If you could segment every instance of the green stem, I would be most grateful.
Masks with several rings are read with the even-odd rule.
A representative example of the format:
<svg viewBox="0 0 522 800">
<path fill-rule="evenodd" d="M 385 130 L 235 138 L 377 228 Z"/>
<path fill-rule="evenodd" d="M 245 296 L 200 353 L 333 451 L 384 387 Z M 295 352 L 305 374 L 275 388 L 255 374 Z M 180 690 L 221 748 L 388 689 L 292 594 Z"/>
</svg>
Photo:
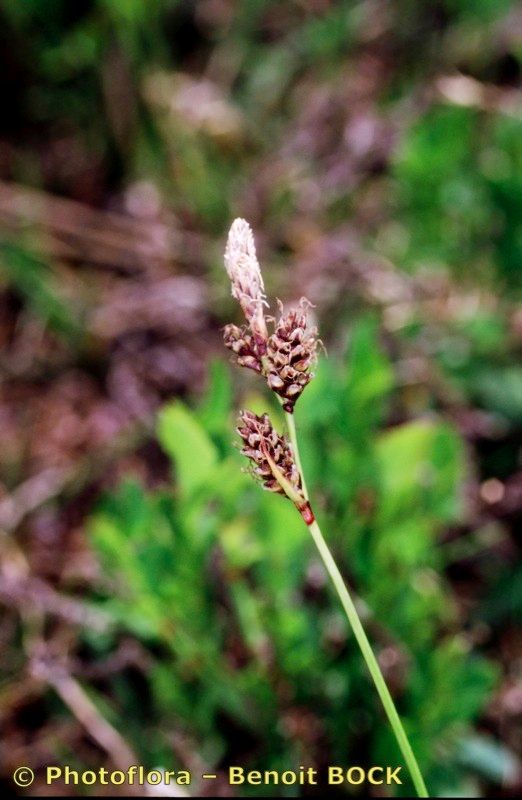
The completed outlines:
<svg viewBox="0 0 522 800">
<path fill-rule="evenodd" d="M 318 523 L 314 521 L 308 527 L 327 570 L 335 587 L 376 688 L 396 738 L 398 745 L 408 767 L 414 785 L 419 797 L 429 797 L 426 786 L 416 759 L 392 698 L 361 622 L 357 611 L 339 570 L 319 527 Z M 293 448 L 295 460 L 302 477 L 303 490 L 308 500 L 308 495 L 304 480 L 297 439 L 295 423 L 293 415 L 286 413 L 289 433 Z"/>
<path fill-rule="evenodd" d="M 306 500 L 309 500 L 309 495 L 306 484 L 304 473 L 302 466 L 299 449 L 295 421 L 294 413 L 285 412 L 286 421 L 295 460 L 298 469 L 301 476 L 302 489 Z"/>
</svg>

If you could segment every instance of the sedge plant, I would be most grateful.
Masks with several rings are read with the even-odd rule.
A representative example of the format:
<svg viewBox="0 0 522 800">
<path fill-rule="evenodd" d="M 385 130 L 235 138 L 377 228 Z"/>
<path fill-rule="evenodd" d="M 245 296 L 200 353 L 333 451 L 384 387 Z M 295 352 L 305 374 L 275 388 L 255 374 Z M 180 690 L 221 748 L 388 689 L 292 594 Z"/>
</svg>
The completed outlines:
<svg viewBox="0 0 522 800">
<path fill-rule="evenodd" d="M 246 321 L 244 326 L 227 325 L 224 330 L 224 343 L 233 353 L 238 364 L 258 373 L 277 396 L 285 413 L 289 436 L 281 435 L 275 430 L 268 414 L 259 415 L 247 410 L 240 411 L 237 431 L 242 441 L 241 452 L 251 461 L 251 471 L 266 490 L 282 495 L 291 501 L 307 526 L 341 602 L 379 696 L 419 797 L 429 797 L 417 760 L 351 596 L 313 512 L 301 463 L 294 414 L 295 405 L 306 386 L 313 378 L 312 366 L 316 363 L 319 342 L 316 328 L 308 325 L 308 313 L 312 303 L 303 297 L 297 308 L 287 311 L 279 304 L 280 317 L 276 319 L 266 315 L 267 303 L 252 230 L 246 221 L 239 218 L 234 221 L 229 232 L 225 253 L 225 265 L 231 281 L 232 294 L 241 305 Z"/>
</svg>

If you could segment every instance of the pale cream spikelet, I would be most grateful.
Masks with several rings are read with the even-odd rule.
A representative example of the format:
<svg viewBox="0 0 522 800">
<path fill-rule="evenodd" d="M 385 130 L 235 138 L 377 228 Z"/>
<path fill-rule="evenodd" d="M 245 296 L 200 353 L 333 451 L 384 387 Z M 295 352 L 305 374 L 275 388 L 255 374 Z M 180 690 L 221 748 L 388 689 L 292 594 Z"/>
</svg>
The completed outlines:
<svg viewBox="0 0 522 800">
<path fill-rule="evenodd" d="M 253 335 L 260 355 L 264 352 L 264 345 L 268 336 L 264 314 L 264 307 L 266 303 L 263 280 L 258 260 L 252 231 L 248 223 L 243 218 L 236 218 L 232 224 L 228 236 L 224 258 L 225 266 L 231 282 L 232 296 L 238 300 L 242 308 Z"/>
</svg>

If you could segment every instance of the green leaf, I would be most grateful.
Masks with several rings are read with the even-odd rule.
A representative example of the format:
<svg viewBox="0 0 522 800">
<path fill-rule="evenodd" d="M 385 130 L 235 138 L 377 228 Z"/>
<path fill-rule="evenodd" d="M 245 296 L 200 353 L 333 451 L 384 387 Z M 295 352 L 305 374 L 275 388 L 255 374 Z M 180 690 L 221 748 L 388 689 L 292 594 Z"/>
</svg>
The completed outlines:
<svg viewBox="0 0 522 800">
<path fill-rule="evenodd" d="M 441 522 L 452 521 L 459 514 L 459 486 L 463 476 L 463 460 L 462 447 L 458 436 L 450 426 L 428 420 L 419 420 L 387 431 L 380 436 L 377 443 L 377 453 L 381 482 L 381 497 L 380 514 L 384 523 L 403 514 L 420 514 Z"/>
<path fill-rule="evenodd" d="M 458 752 L 458 760 L 463 766 L 474 769 L 488 780 L 492 781 L 499 785 L 512 785 L 520 771 L 520 763 L 515 754 L 502 744 L 495 742 L 491 737 L 480 735 L 468 736 L 461 742 Z"/>
<path fill-rule="evenodd" d="M 350 440 L 363 444 L 369 433 L 381 420 L 383 412 L 383 402 L 393 385 L 394 377 L 389 361 L 382 352 L 378 340 L 378 323 L 374 317 L 366 317 L 359 321 L 354 330 L 349 355 L 348 372 L 346 384 L 345 425 L 349 433 Z"/>
<path fill-rule="evenodd" d="M 222 435 L 228 427 L 228 418 L 230 414 L 232 398 L 232 389 L 230 372 L 226 364 L 219 360 L 214 360 L 209 366 L 210 376 L 209 385 L 204 399 L 196 413 L 199 420 L 207 432 L 213 435 Z"/>
<path fill-rule="evenodd" d="M 182 493 L 188 495 L 205 483 L 212 473 L 219 457 L 216 448 L 192 412 L 185 405 L 178 401 L 167 406 L 160 411 L 157 426 L 157 433 L 160 444 L 175 464 L 178 481 Z"/>
<path fill-rule="evenodd" d="M 522 422 L 522 368 L 515 365 L 503 368 L 486 368 L 480 371 L 471 383 L 472 391 L 481 403 L 487 408 L 495 411 L 503 415 L 513 422 L 518 423 Z"/>
</svg>

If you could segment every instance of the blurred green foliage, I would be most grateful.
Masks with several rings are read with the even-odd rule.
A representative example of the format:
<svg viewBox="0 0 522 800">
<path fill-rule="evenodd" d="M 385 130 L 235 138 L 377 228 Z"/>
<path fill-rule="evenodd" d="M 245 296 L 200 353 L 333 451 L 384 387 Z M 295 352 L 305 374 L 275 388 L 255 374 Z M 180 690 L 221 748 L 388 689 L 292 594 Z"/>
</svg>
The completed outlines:
<svg viewBox="0 0 522 800">
<path fill-rule="evenodd" d="M 171 725 L 186 732 L 211 768 L 224 766 L 245 740 L 245 766 L 253 768 L 290 768 L 301 763 L 401 763 L 369 679 L 335 597 L 325 579 L 304 525 L 288 501 L 262 492 L 242 470 L 243 462 L 230 443 L 234 417 L 227 369 L 217 363 L 207 398 L 193 411 L 179 401 L 165 406 L 158 418 L 157 437 L 173 464 L 173 487 L 152 492 L 131 479 L 103 501 L 91 524 L 92 537 L 113 588 L 102 602 L 123 628 L 143 640 L 154 654 L 145 699 L 136 697 L 130 683 L 120 694 L 120 712 L 147 762 L 171 766 L 165 735 Z M 494 666 L 470 651 L 468 642 L 458 630 L 456 610 L 441 574 L 446 559 L 436 537 L 443 526 L 460 519 L 460 493 L 465 471 L 461 441 L 455 431 L 435 415 L 383 431 L 379 429 L 394 381 L 392 366 L 379 346 L 377 325 L 372 318 L 363 318 L 355 328 L 347 358 L 324 361 L 296 411 L 306 469 L 319 505 L 319 513 L 342 571 L 354 581 L 371 637 L 375 641 L 432 792 L 463 790 L 467 770 L 458 750 L 494 684 Z M 153 710 L 140 731 L 133 709 L 147 703 Z M 292 714 L 303 714 L 306 732 L 296 733 L 288 722 Z M 99 650 L 112 644 L 91 636 L 91 646 Z"/>
<path fill-rule="evenodd" d="M 60 295 L 58 288 L 59 282 L 46 263 L 24 248 L 6 243 L 0 242 L 0 273 L 5 275 L 9 284 L 24 298 L 30 309 L 43 323 L 60 336 L 67 337 L 72 344 L 77 344 L 81 333 L 81 325 L 74 315 L 71 307 Z"/>
<path fill-rule="evenodd" d="M 284 259 L 298 268 L 309 258 L 320 288 L 331 280 L 339 331 L 296 410 L 304 462 L 317 511 L 342 571 L 359 595 L 362 614 L 434 795 L 480 794 L 479 777 L 499 786 L 514 773 L 513 756 L 504 745 L 473 729 L 496 683 L 497 667 L 474 650 L 468 625 L 492 625 L 486 647 L 511 681 L 510 627 L 522 612 L 522 572 L 507 549 L 500 559 L 488 547 L 514 525 L 509 503 L 491 520 L 489 507 L 471 519 L 462 514 L 464 484 L 493 477 L 505 483 L 519 475 L 522 373 L 514 300 L 522 285 L 522 124 L 516 112 L 522 50 L 516 41 L 515 0 L 466 0 L 316 3 L 263 0 L 239 4 L 231 16 L 228 3 L 131 0 L 0 0 L 6 58 L 3 75 L 7 179 L 104 208 L 125 210 L 125 192 L 142 180 L 158 192 L 158 218 L 207 242 L 189 265 L 210 287 L 210 316 L 223 323 L 222 241 L 233 214 L 251 215 L 274 261 L 264 264 L 268 285 L 288 280 L 277 267 Z M 288 502 L 256 488 L 232 444 L 236 402 L 228 369 L 215 362 L 207 394 L 193 407 L 178 400 L 164 406 L 157 420 L 157 439 L 172 465 L 172 484 L 154 490 L 130 477 L 100 503 L 88 526 L 103 568 L 92 592 L 116 622 L 111 634 L 82 630 L 80 657 L 96 667 L 127 634 L 144 643 L 149 673 L 123 670 L 88 690 L 102 711 L 127 737 L 145 764 L 172 767 L 172 731 L 183 733 L 211 769 L 241 758 L 247 768 L 286 768 L 304 763 L 396 763 L 399 758 L 369 678 L 303 525 Z M 88 296 L 99 300 L 87 249 L 68 269 L 45 250 L 28 251 L 24 223 L 0 243 L 1 288 L 9 298 L 14 335 L 6 322 L 7 347 L 35 315 L 68 351 L 62 368 L 85 370 L 108 396 L 115 390 L 107 379 L 111 353 L 98 353 L 81 303 L 62 276 L 84 273 Z M 389 258 L 394 276 L 408 272 L 404 322 L 386 324 L 395 299 L 382 302 L 382 318 L 392 345 L 386 353 L 364 291 L 341 280 L 366 252 Z M 215 89 L 230 127 L 207 127 L 176 103 L 186 80 Z M 447 578 L 455 556 L 480 596 L 470 613 Z M 443 277 L 441 300 L 434 312 L 412 288 L 434 273 Z M 474 416 L 467 442 L 451 425 L 452 411 Z M 43 359 L 34 395 L 60 370 Z M 422 376 L 398 377 L 407 359 L 424 363 Z M 24 476 L 9 467 L 13 436 L 5 443 L 10 489 Z M 250 393 L 243 402 L 258 412 L 266 410 L 264 396 Z M 496 734 L 511 733 L 511 722 L 487 717 Z M 351 339 L 345 355 L 339 355 L 339 337 L 349 323 Z M 439 87 L 448 77 L 460 81 L 452 98 Z M 65 751 L 65 761 L 83 767 L 82 756 Z M 440 534 L 451 529 L 457 537 L 441 545 Z M 28 394 L 14 395 L 19 410 Z"/>
<path fill-rule="evenodd" d="M 520 288 L 522 251 L 522 121 L 516 116 L 490 114 L 482 110 L 446 105 L 438 105 L 430 109 L 409 131 L 396 155 L 394 173 L 397 183 L 396 199 L 407 230 L 407 245 L 402 255 L 404 264 L 418 267 L 423 264 L 452 264 L 455 269 L 468 272 L 473 263 L 473 281 L 482 275 Z"/>
</svg>

